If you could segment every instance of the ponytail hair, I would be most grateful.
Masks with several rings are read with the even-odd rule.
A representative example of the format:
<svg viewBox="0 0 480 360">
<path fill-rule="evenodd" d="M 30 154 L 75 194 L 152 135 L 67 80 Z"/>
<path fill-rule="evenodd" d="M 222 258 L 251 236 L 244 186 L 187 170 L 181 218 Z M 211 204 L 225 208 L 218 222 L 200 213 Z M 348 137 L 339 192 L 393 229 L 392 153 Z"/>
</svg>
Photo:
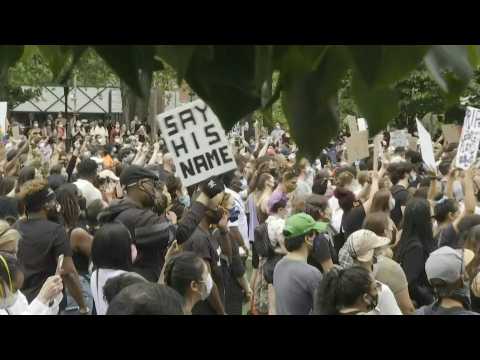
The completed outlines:
<svg viewBox="0 0 480 360">
<path fill-rule="evenodd" d="M 194 253 L 186 251 L 188 252 L 183 252 L 172 257 L 165 266 L 164 275 L 166 285 L 176 290 L 180 295 L 185 296 L 187 291 L 190 287 L 191 281 L 201 281 L 204 268 L 204 261 Z"/>
<path fill-rule="evenodd" d="M 346 269 L 336 267 L 325 274 L 319 285 L 319 287 L 315 296 L 314 313 L 318 315 L 338 315 L 341 309 L 353 306 L 364 293 L 369 293 L 370 285 L 372 280 L 369 271 L 359 266 L 354 266 Z"/>
</svg>

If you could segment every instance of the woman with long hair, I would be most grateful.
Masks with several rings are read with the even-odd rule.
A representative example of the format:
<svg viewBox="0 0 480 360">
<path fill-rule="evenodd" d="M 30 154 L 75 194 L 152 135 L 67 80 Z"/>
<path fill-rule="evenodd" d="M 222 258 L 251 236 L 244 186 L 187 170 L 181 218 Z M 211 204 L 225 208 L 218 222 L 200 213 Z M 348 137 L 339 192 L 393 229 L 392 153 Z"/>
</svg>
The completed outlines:
<svg viewBox="0 0 480 360">
<path fill-rule="evenodd" d="M 402 267 L 405 272 L 409 286 L 409 291 L 412 299 L 418 307 L 431 304 L 434 300 L 433 295 L 433 291 L 428 281 L 425 271 L 425 263 L 429 256 L 436 248 L 433 236 L 430 205 L 428 201 L 420 198 L 413 198 L 407 204 L 403 218 L 403 230 L 399 242 L 395 251 L 395 259 Z"/>
<path fill-rule="evenodd" d="M 90 284 L 97 315 L 105 315 L 108 307 L 108 305 L 104 297 L 103 288 L 107 280 L 122 274 L 128 272 L 132 269 L 132 264 L 136 256 L 136 249 L 132 242 L 132 239 L 129 231 L 122 223 L 109 223 L 102 226 L 96 233 L 93 242 L 91 256 L 94 268 L 91 278 Z"/>
</svg>

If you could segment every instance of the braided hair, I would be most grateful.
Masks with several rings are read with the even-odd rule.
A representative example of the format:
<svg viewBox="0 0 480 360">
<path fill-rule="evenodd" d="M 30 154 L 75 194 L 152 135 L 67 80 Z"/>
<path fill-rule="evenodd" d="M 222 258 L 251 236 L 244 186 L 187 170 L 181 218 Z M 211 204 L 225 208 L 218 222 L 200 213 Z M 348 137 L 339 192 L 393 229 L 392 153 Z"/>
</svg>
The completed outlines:
<svg viewBox="0 0 480 360">
<path fill-rule="evenodd" d="M 61 212 L 66 225 L 70 228 L 75 227 L 78 223 L 80 215 L 80 208 L 78 203 L 77 192 L 78 190 L 74 184 L 64 184 L 57 189 L 56 196 L 57 200 L 61 207 Z"/>
</svg>

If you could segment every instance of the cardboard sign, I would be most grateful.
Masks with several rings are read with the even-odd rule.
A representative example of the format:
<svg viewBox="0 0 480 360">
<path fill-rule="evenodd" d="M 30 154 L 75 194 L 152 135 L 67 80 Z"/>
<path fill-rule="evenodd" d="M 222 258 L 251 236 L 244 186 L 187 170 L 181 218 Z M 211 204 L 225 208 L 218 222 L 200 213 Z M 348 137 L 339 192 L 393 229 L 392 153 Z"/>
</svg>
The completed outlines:
<svg viewBox="0 0 480 360">
<path fill-rule="evenodd" d="M 7 108 L 7 102 L 0 102 L 0 134 L 4 135 L 7 132 L 6 127 Z"/>
<path fill-rule="evenodd" d="M 354 116 L 348 115 L 345 119 L 345 120 L 347 123 L 349 128 L 350 134 L 353 134 L 358 132 L 358 127 L 356 119 Z"/>
<path fill-rule="evenodd" d="M 452 124 L 448 124 L 446 125 L 442 125 L 442 131 L 444 139 L 447 144 L 456 143 L 458 143 L 460 138 L 462 129 L 460 126 Z"/>
<path fill-rule="evenodd" d="M 408 144 L 408 134 L 406 130 L 397 130 L 390 133 L 390 144 L 393 148 L 402 147 L 407 148 Z"/>
<path fill-rule="evenodd" d="M 374 137 L 374 145 L 373 164 L 373 171 L 378 171 L 378 161 L 382 153 L 382 144 L 383 136 L 384 135 L 380 134 Z"/>
<path fill-rule="evenodd" d="M 419 139 L 410 135 L 408 138 L 409 146 L 408 146 L 410 150 L 417 151 L 418 140 Z"/>
<path fill-rule="evenodd" d="M 364 131 L 368 130 L 368 126 L 366 120 L 364 118 L 360 118 L 357 120 L 358 126 L 358 131 Z"/>
<path fill-rule="evenodd" d="M 366 131 L 358 132 L 354 134 L 346 140 L 347 157 L 347 161 L 350 163 L 369 157 L 368 134 L 367 130 Z"/>
<path fill-rule="evenodd" d="M 197 100 L 161 114 L 156 117 L 163 137 L 169 151 L 173 156 L 176 168 L 176 175 L 182 179 L 183 185 L 187 187 L 197 184 L 210 178 L 228 172 L 237 168 L 230 146 L 224 131 L 217 117 L 210 108 L 201 100 Z"/>
<path fill-rule="evenodd" d="M 464 124 L 457 153 L 456 162 L 456 167 L 466 170 L 475 162 L 480 141 L 480 110 L 472 107 L 467 107 L 466 114 L 464 121 Z"/>
<path fill-rule="evenodd" d="M 418 119 L 416 120 L 417 126 L 420 146 L 422 158 L 425 164 L 432 170 L 436 171 L 436 164 L 434 156 L 432 140 L 430 135 L 426 129 L 423 126 Z"/>
</svg>

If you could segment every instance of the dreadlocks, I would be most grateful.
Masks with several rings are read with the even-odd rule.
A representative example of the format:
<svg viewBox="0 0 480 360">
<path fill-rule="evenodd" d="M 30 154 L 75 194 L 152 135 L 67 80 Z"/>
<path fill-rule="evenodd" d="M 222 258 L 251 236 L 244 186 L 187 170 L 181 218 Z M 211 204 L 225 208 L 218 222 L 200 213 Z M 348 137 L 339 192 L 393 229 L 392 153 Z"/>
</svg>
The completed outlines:
<svg viewBox="0 0 480 360">
<path fill-rule="evenodd" d="M 74 184 L 63 184 L 57 191 L 57 200 L 61 207 L 61 213 L 65 222 L 65 225 L 71 228 L 77 225 L 80 215 L 80 208 L 78 202 L 77 196 L 76 194 L 78 190 Z"/>
</svg>

